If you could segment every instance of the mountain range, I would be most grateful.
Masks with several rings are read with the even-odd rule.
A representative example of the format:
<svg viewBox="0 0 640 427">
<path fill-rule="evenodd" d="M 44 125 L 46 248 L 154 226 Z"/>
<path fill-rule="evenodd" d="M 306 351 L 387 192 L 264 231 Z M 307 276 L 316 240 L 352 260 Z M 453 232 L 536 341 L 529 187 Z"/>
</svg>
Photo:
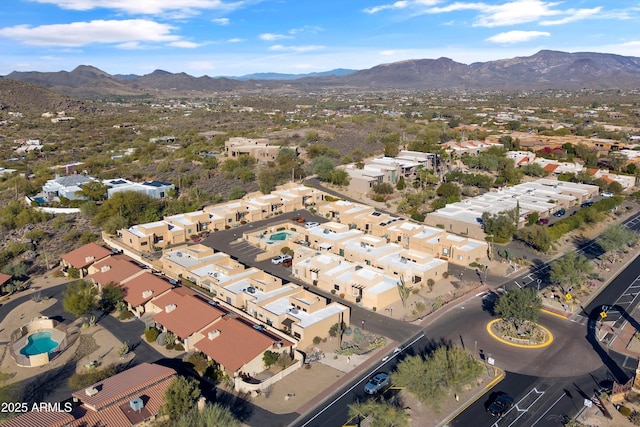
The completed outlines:
<svg viewBox="0 0 640 427">
<path fill-rule="evenodd" d="M 467 64 L 459 63 L 448 58 L 408 60 L 375 66 L 369 69 L 355 71 L 343 69 L 305 75 L 262 73 L 239 77 L 196 77 L 183 73 L 172 73 L 160 70 L 144 75 L 111 75 L 92 66 L 79 66 L 72 71 L 46 72 L 12 72 L 3 78 L 37 84 L 72 97 L 85 98 L 105 97 L 109 95 L 204 96 L 216 93 L 234 91 L 270 91 L 309 92 L 324 89 L 367 90 L 375 91 L 392 89 L 415 90 L 462 89 L 497 90 L 509 91 L 525 89 L 624 89 L 640 87 L 640 58 L 603 53 L 584 52 L 570 53 L 557 51 L 543 50 L 531 56 Z"/>
</svg>

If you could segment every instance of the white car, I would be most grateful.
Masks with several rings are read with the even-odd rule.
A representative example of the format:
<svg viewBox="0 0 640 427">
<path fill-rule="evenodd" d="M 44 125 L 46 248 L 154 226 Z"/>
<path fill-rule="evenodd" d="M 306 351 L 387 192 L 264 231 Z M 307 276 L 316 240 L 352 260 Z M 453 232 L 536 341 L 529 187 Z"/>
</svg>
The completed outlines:
<svg viewBox="0 0 640 427">
<path fill-rule="evenodd" d="M 289 255 L 281 254 L 283 255 L 279 255 L 271 259 L 271 263 L 276 265 L 281 264 L 286 261 L 291 259 L 293 258 Z"/>
<path fill-rule="evenodd" d="M 614 197 L 614 194 L 610 192 L 603 192 L 602 191 L 601 196 L 606 198 L 610 198 Z"/>
<path fill-rule="evenodd" d="M 310 228 L 318 227 L 320 224 L 317 222 L 306 222 L 305 224 L 305 228 L 309 229 Z"/>
</svg>

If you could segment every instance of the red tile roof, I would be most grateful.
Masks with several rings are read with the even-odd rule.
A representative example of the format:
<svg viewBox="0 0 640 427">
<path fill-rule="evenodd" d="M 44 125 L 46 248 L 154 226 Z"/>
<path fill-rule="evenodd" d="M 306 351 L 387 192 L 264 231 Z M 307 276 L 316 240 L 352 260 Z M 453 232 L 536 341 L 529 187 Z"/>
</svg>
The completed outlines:
<svg viewBox="0 0 640 427">
<path fill-rule="evenodd" d="M 182 339 L 186 338 L 223 316 L 225 312 L 209 304 L 195 296 L 189 295 L 182 295 L 174 289 L 155 299 L 153 303 L 162 310 L 153 317 L 153 320 L 162 325 Z M 167 308 L 175 304 L 175 308 L 167 313 Z"/>
<path fill-rule="evenodd" d="M 0 273 L 0 286 L 3 285 L 9 281 L 12 277 L 11 275 L 7 275 L 7 274 Z"/>
<path fill-rule="evenodd" d="M 144 304 L 152 299 L 173 288 L 173 286 L 167 281 L 151 273 L 145 271 L 145 272 L 130 279 L 126 279 L 123 282 L 122 287 L 126 294 L 124 300 L 133 307 L 137 307 Z"/>
<path fill-rule="evenodd" d="M 542 169 L 547 172 L 553 172 L 560 166 L 557 164 L 548 164 Z"/>
<path fill-rule="evenodd" d="M 134 263 L 134 260 L 125 255 L 115 255 L 104 259 L 94 264 L 93 268 L 97 269 L 97 272 L 87 276 L 97 284 L 106 285 L 110 283 L 121 284 L 122 281 L 131 277 L 144 271 L 145 270 Z"/>
<path fill-rule="evenodd" d="M 62 255 L 62 259 L 70 265 L 78 269 L 85 268 L 97 261 L 98 261 L 112 254 L 110 250 L 95 243 L 89 243 L 74 250 L 66 254 Z"/>
<path fill-rule="evenodd" d="M 76 421 L 69 425 L 73 427 L 112 426 L 116 427 L 136 425 L 139 421 L 135 416 L 130 409 L 129 402 L 135 398 L 141 398 L 144 403 L 144 408 L 140 415 L 155 415 L 159 413 L 160 408 L 164 403 L 164 395 L 166 390 L 174 379 L 174 377 L 170 377 L 144 389 L 128 396 L 125 400 L 121 400 L 112 405 L 98 411 L 93 411 L 84 406 L 79 408 L 73 413 L 78 415 Z"/>
<path fill-rule="evenodd" d="M 172 379 L 176 373 L 173 369 L 158 365 L 149 363 L 143 363 L 134 367 L 94 384 L 88 388 L 97 388 L 99 392 L 92 396 L 87 395 L 86 388 L 72 393 L 72 395 L 82 401 L 83 405 L 92 410 L 97 411 L 124 399 L 129 399 L 130 396 L 145 390 L 152 386 L 168 379 Z"/>
<path fill-rule="evenodd" d="M 277 339 L 272 338 L 235 318 L 225 317 L 203 331 L 204 337 L 193 346 L 224 367 L 229 375 L 239 371 L 246 364 L 259 357 L 267 350 L 273 349 Z M 215 338 L 209 340 L 209 333 L 216 330 L 220 332 Z M 290 342 L 283 342 L 283 345 L 291 346 Z"/>
</svg>

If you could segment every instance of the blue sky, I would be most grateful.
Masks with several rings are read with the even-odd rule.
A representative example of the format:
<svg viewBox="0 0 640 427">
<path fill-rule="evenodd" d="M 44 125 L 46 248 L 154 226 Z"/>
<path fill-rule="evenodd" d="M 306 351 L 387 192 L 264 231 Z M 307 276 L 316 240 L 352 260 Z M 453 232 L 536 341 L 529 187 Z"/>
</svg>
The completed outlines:
<svg viewBox="0 0 640 427">
<path fill-rule="evenodd" d="M 93 65 L 111 74 L 146 74 L 158 69 L 200 76 L 238 76 L 257 72 L 302 73 L 325 71 L 337 68 L 366 69 L 380 64 L 412 59 L 447 57 L 466 64 L 476 62 L 530 55 L 542 49 L 613 53 L 640 57 L 640 33 L 636 30 L 640 17 L 640 1 L 578 0 L 563 1 L 525 0 L 397 0 L 245 0 L 4 0 L 0 9 L 0 76 L 14 71 L 70 71 L 78 65 Z"/>
</svg>

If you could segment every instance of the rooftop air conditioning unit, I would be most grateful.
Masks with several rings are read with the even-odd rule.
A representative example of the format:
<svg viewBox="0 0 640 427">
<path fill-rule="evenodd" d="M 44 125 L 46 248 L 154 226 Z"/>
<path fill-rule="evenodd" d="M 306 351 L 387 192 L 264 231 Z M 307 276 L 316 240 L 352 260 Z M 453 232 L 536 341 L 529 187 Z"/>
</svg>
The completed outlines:
<svg viewBox="0 0 640 427">
<path fill-rule="evenodd" d="M 85 262 L 87 263 L 91 262 L 95 260 L 95 257 L 93 256 L 89 256 L 85 257 Z"/>
<path fill-rule="evenodd" d="M 108 272 L 111 268 L 111 266 L 107 265 L 103 265 L 105 266 L 102 266 L 100 271 L 103 273 L 104 273 Z"/>
<path fill-rule="evenodd" d="M 87 396 L 93 396 L 97 394 L 98 393 L 98 389 L 94 387 L 90 387 L 85 389 L 85 392 Z"/>
<path fill-rule="evenodd" d="M 175 304 L 169 304 L 165 306 L 165 311 L 166 313 L 170 313 L 171 312 L 177 308 L 177 305 Z"/>
<path fill-rule="evenodd" d="M 220 331 L 217 329 L 213 329 L 215 330 L 209 331 L 207 336 L 209 340 L 213 340 L 214 339 L 220 335 Z"/>
<path fill-rule="evenodd" d="M 248 290 L 247 291 L 250 293 L 255 293 L 256 289 L 254 287 L 250 287 L 246 289 Z"/>
<path fill-rule="evenodd" d="M 140 398 L 134 398 L 136 399 L 132 399 L 129 404 L 132 410 L 139 412 L 144 407 L 144 403 L 142 399 Z"/>
<path fill-rule="evenodd" d="M 146 299 L 147 298 L 151 297 L 153 295 L 153 291 L 151 290 L 146 290 L 142 292 L 142 297 Z"/>
</svg>

